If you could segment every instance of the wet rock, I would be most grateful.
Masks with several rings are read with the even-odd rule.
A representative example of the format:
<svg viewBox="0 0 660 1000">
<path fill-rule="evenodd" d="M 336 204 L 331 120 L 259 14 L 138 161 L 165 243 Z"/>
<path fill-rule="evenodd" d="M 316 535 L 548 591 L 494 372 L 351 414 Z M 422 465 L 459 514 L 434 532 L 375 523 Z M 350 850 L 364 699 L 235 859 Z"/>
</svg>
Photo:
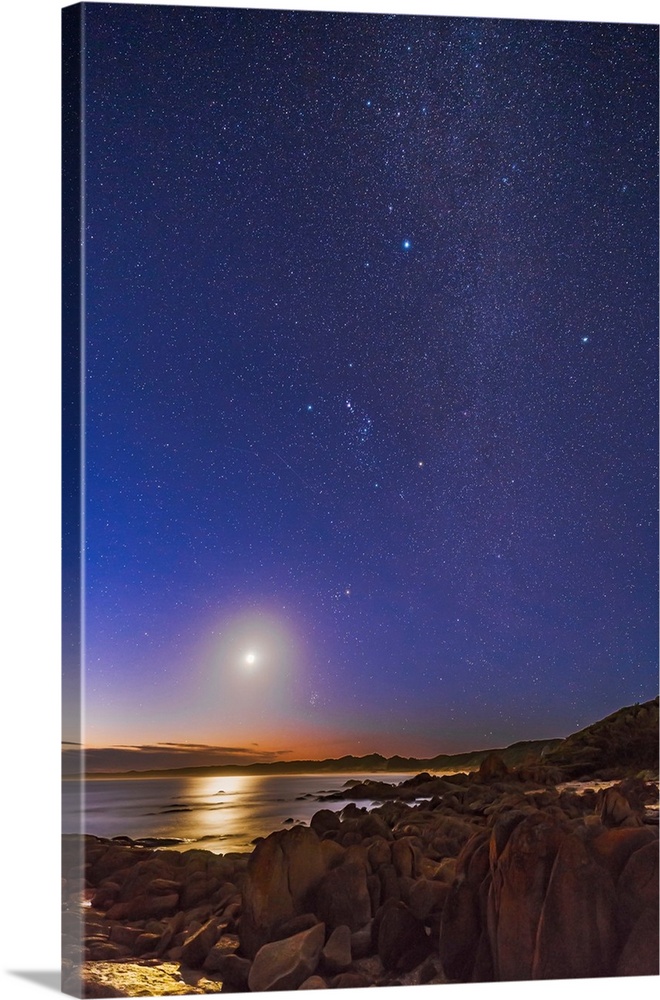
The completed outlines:
<svg viewBox="0 0 660 1000">
<path fill-rule="evenodd" d="M 325 928 L 323 924 L 319 924 L 314 927 L 290 938 L 264 945 L 257 952 L 248 976 L 248 984 L 251 991 L 288 990 L 296 989 L 315 972 L 325 939 Z"/>
</svg>

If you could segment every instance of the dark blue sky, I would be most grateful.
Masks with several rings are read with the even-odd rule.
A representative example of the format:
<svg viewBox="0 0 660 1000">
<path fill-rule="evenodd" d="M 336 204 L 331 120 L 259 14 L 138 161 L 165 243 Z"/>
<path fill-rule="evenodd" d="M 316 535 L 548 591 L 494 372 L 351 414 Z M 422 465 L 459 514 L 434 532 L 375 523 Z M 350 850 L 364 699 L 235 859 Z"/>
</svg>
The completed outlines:
<svg viewBox="0 0 660 1000">
<path fill-rule="evenodd" d="M 101 745 L 181 741 L 312 757 L 367 752 L 426 754 L 566 734 L 618 708 L 657 694 L 656 488 L 657 262 L 657 29 L 651 26 L 96 5 L 86 6 L 87 524 L 86 742 Z"/>
</svg>

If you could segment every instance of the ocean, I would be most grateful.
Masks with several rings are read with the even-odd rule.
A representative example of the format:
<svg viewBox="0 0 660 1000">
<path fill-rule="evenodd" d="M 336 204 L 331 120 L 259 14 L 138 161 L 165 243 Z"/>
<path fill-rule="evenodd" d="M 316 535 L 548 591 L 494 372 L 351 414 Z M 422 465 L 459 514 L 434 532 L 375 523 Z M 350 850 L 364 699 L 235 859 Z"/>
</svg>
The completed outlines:
<svg viewBox="0 0 660 1000">
<path fill-rule="evenodd" d="M 371 779 L 397 783 L 411 775 L 402 773 L 352 774 L 273 775 L 265 776 L 134 778 L 130 779 L 87 779 L 81 803 L 76 781 L 65 780 L 63 784 L 63 833 L 82 832 L 105 838 L 126 836 L 132 839 L 151 838 L 175 838 L 183 841 L 176 849 L 202 848 L 217 853 L 252 850 L 254 839 L 301 822 L 308 824 L 314 813 L 322 807 L 340 811 L 349 803 L 349 799 L 325 803 L 317 801 L 317 795 L 339 790 L 351 779 Z M 370 807 L 373 803 L 362 801 L 357 805 Z"/>
</svg>

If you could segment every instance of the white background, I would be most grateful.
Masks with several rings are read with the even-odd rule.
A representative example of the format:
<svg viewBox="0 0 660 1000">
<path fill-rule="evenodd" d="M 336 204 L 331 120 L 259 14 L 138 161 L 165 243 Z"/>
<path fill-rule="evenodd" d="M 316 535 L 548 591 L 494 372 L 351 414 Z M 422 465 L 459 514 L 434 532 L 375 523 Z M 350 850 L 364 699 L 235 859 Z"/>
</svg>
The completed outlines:
<svg viewBox="0 0 660 1000">
<path fill-rule="evenodd" d="M 2 9 L 0 71 L 2 75 L 2 212 L 1 219 L 3 307 L 0 365 L 1 448 L 0 529 L 0 587 L 3 745 L 2 838 L 0 861 L 0 995 L 7 1000 L 32 1000 L 52 994 L 59 965 L 59 782 L 60 698 L 59 607 L 59 64 L 60 0 L 10 0 Z M 353 2 L 242 2 L 208 4 L 219 6 L 549 18 L 657 23 L 657 9 L 652 0 L 468 0 Z M 628 983 L 611 980 L 450 987 L 452 1000 L 516 1000 L 578 995 L 596 989 L 600 1000 L 613 1000 L 620 992 L 658 985 L 651 978 Z M 444 987 L 416 987 L 416 1000 L 433 995 Z M 385 995 L 400 998 L 401 992 L 388 989 Z"/>
</svg>

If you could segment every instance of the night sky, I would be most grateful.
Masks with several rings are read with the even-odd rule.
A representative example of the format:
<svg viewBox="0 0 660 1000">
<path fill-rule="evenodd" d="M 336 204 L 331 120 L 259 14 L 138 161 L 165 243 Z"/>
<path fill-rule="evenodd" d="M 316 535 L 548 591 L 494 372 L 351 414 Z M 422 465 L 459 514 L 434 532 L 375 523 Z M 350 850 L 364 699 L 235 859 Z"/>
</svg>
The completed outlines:
<svg viewBox="0 0 660 1000">
<path fill-rule="evenodd" d="M 218 761 L 377 753 L 429 755 L 567 734 L 619 708 L 657 695 L 656 487 L 657 257 L 657 29 L 650 26 L 89 4 L 86 8 L 86 527 L 85 742 L 98 747 L 186 742 L 218 748 Z"/>
</svg>

